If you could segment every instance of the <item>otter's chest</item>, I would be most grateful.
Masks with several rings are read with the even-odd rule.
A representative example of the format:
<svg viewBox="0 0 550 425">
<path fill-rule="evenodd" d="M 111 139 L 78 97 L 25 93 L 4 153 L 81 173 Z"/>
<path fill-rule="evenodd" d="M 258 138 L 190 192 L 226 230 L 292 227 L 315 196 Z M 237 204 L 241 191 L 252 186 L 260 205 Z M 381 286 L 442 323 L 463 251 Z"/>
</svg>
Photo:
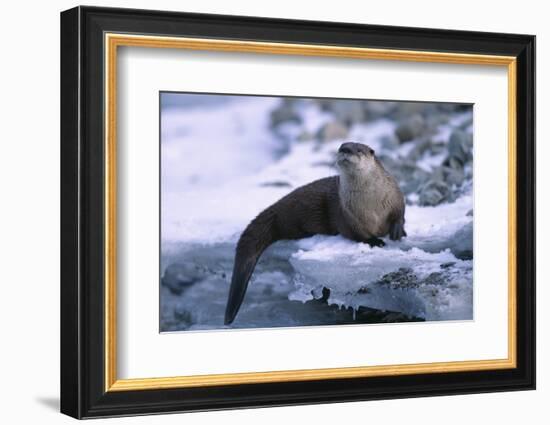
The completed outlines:
<svg viewBox="0 0 550 425">
<path fill-rule="evenodd" d="M 387 234 L 389 230 L 388 217 L 388 211 L 385 200 L 386 194 L 375 189 L 370 190 L 358 190 L 341 192 L 340 195 L 343 212 L 351 227 L 357 234 L 366 239 L 373 237 L 381 237 Z"/>
</svg>

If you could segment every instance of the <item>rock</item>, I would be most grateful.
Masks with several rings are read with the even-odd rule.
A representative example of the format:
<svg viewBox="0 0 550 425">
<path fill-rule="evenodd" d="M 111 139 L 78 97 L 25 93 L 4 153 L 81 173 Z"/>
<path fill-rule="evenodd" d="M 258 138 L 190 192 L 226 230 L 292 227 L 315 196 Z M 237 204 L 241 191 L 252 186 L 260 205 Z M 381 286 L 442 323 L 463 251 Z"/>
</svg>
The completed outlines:
<svg viewBox="0 0 550 425">
<path fill-rule="evenodd" d="M 389 273 L 385 275 L 376 283 L 380 285 L 386 285 L 393 289 L 407 289 L 416 288 L 419 286 L 419 282 L 418 278 L 411 268 L 407 268 L 401 267 L 397 271 Z"/>
<path fill-rule="evenodd" d="M 440 103 L 436 105 L 438 110 L 439 111 L 447 114 L 457 112 L 458 110 L 458 105 L 454 103 Z"/>
<path fill-rule="evenodd" d="M 424 153 L 426 151 L 431 148 L 431 140 L 427 138 L 423 138 L 425 139 L 421 139 L 416 142 L 414 147 L 409 153 L 407 157 L 408 160 L 416 162 Z"/>
<path fill-rule="evenodd" d="M 437 155 L 443 153 L 448 153 L 447 144 L 439 142 L 434 142 L 432 141 L 429 148 L 432 155 Z"/>
<path fill-rule="evenodd" d="M 452 194 L 448 185 L 444 182 L 440 180 L 430 180 L 420 189 L 419 198 L 419 205 L 424 206 L 435 206 L 446 200 L 449 200 Z"/>
<path fill-rule="evenodd" d="M 348 134 L 348 128 L 342 123 L 338 121 L 333 121 L 326 124 L 320 128 L 317 134 L 317 138 L 322 142 L 328 142 L 336 140 L 345 139 Z"/>
<path fill-rule="evenodd" d="M 322 295 L 320 299 L 318 300 L 321 302 L 327 303 L 328 305 L 328 300 L 330 296 L 330 289 L 325 287 L 323 287 L 322 291 Z"/>
<path fill-rule="evenodd" d="M 348 126 L 350 126 L 355 123 L 359 123 L 365 121 L 366 116 L 362 101 L 358 100 L 345 100 L 321 99 L 319 101 L 322 109 L 332 114 L 334 118 Z"/>
<path fill-rule="evenodd" d="M 180 263 L 172 264 L 167 267 L 161 280 L 161 284 L 169 289 L 174 295 L 180 295 L 184 290 L 207 276 L 207 271 L 199 267 L 195 263 L 189 262 Z"/>
<path fill-rule="evenodd" d="M 363 107 L 366 121 L 371 121 L 379 118 L 386 117 L 392 113 L 397 108 L 398 102 L 380 101 L 363 101 Z"/>
<path fill-rule="evenodd" d="M 458 128 L 462 130 L 466 131 L 469 133 L 473 132 L 472 131 L 471 127 L 473 126 L 473 119 L 469 118 L 470 119 L 466 119 Z"/>
<path fill-rule="evenodd" d="M 463 168 L 466 163 L 472 160 L 472 151 L 473 139 L 472 135 L 461 130 L 454 130 L 450 136 L 448 150 L 449 148 L 449 155 L 445 163 L 448 166 L 456 169 Z"/>
<path fill-rule="evenodd" d="M 442 282 L 444 282 L 444 276 L 442 273 L 438 272 L 431 272 L 426 278 L 422 280 L 422 284 L 425 285 L 431 285 L 436 286 L 441 285 Z M 439 288 L 433 288 L 432 291 L 433 296 L 437 295 L 438 289 Z"/>
<path fill-rule="evenodd" d="M 333 161 L 316 161 L 311 163 L 312 166 L 315 167 L 324 167 L 335 168 L 335 160 Z"/>
<path fill-rule="evenodd" d="M 409 316 L 402 313 L 396 312 L 385 312 L 384 317 L 379 321 L 382 323 L 392 323 L 411 322 L 415 322 L 426 321 L 424 320 L 426 319 Z"/>
<path fill-rule="evenodd" d="M 465 180 L 465 174 L 463 168 L 454 168 L 444 165 L 436 168 L 425 182 L 419 185 L 419 193 L 418 204 L 424 206 L 435 206 L 445 201 L 449 202 L 454 201 L 461 191 L 461 188 Z"/>
<path fill-rule="evenodd" d="M 349 126 L 355 123 L 359 123 L 364 121 L 366 117 L 364 109 L 361 101 L 346 100 L 344 101 L 332 101 L 332 111 L 336 119 Z"/>
<path fill-rule="evenodd" d="M 181 307 L 176 307 L 173 312 L 174 319 L 178 322 L 178 327 L 181 328 L 185 328 L 189 326 L 193 323 L 193 318 L 191 312 Z"/>
<path fill-rule="evenodd" d="M 380 138 L 380 142 L 384 148 L 391 150 L 396 148 L 400 146 L 400 141 L 396 135 L 392 133 L 393 134 L 387 135 L 385 135 Z"/>
<path fill-rule="evenodd" d="M 302 118 L 295 109 L 294 106 L 295 101 L 292 99 L 284 98 L 279 106 L 271 112 L 271 126 L 276 127 L 284 123 L 292 122 L 298 124 L 302 123 Z"/>
<path fill-rule="evenodd" d="M 439 168 L 441 168 L 445 180 L 448 184 L 458 186 L 462 184 L 464 180 L 464 173 L 462 169 L 458 169 L 449 167 L 442 166 Z"/>
<path fill-rule="evenodd" d="M 465 178 L 464 172 L 462 168 L 453 168 L 448 166 L 442 165 L 434 170 L 432 175 L 432 179 L 435 180 L 443 181 L 451 186 L 457 186 L 461 185 Z"/>
<path fill-rule="evenodd" d="M 437 127 L 441 125 L 446 124 L 449 122 L 450 118 L 449 114 L 434 111 L 434 113 L 425 116 L 426 126 L 431 129 L 435 129 Z"/>
<path fill-rule="evenodd" d="M 273 181 L 271 182 L 265 182 L 260 184 L 261 187 L 273 187 L 280 188 L 287 187 L 291 187 L 293 186 L 289 183 L 285 181 Z"/>
<path fill-rule="evenodd" d="M 424 133 L 425 129 L 425 121 L 421 114 L 416 114 L 412 116 L 401 121 L 396 128 L 395 133 L 401 143 L 409 141 L 414 139 L 420 136 Z"/>
<path fill-rule="evenodd" d="M 390 117 L 399 120 L 405 120 L 414 115 L 427 115 L 432 108 L 429 103 L 417 102 L 396 102 L 396 107 Z"/>
<path fill-rule="evenodd" d="M 453 243 L 450 248 L 452 253 L 458 258 L 464 260 L 469 260 L 473 259 L 473 222 L 470 222 L 456 232 L 452 238 Z"/>
<path fill-rule="evenodd" d="M 382 155 L 378 158 L 383 164 L 387 171 L 391 173 L 396 178 L 399 183 L 401 190 L 407 195 L 417 192 L 421 186 L 425 184 L 430 178 L 431 174 L 416 166 L 416 162 L 408 160 L 401 161 L 397 161 L 388 156 Z"/>
<path fill-rule="evenodd" d="M 424 170 L 419 168 L 417 168 L 410 174 L 408 179 L 403 179 L 401 185 L 402 189 L 405 194 L 410 194 L 418 192 L 423 185 L 429 180 L 430 174 Z"/>
<path fill-rule="evenodd" d="M 314 139 L 314 135 L 311 133 L 307 131 L 302 131 L 304 132 L 300 133 L 296 139 L 296 140 L 300 142 L 309 141 Z"/>
</svg>

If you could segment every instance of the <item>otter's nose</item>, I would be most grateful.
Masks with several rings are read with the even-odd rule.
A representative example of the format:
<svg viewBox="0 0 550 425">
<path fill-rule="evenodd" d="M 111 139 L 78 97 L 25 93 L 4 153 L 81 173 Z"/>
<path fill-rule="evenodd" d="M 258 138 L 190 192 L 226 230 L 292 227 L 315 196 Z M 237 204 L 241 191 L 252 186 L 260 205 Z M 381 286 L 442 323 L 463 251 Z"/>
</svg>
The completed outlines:
<svg viewBox="0 0 550 425">
<path fill-rule="evenodd" d="M 345 143 L 340 146 L 339 151 L 340 153 L 349 154 L 354 154 L 358 151 L 352 143 Z"/>
</svg>

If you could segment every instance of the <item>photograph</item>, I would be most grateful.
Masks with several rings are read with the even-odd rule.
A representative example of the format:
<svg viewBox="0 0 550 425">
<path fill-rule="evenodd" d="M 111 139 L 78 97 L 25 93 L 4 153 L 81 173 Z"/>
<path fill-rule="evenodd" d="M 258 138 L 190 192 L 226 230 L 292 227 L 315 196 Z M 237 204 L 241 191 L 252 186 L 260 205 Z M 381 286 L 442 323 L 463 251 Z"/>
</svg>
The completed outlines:
<svg viewBox="0 0 550 425">
<path fill-rule="evenodd" d="M 161 91 L 159 95 L 160 203 L 160 332 L 216 330 L 474 320 L 473 278 L 474 186 L 474 105 L 461 103 L 420 102 L 412 100 L 354 99 Z"/>
</svg>

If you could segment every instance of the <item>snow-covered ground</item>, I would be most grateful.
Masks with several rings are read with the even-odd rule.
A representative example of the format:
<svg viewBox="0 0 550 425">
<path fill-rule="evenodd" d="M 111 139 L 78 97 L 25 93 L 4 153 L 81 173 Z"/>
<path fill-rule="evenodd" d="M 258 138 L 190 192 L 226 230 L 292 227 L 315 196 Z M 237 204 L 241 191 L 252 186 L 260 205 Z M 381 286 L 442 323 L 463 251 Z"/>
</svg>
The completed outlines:
<svg viewBox="0 0 550 425">
<path fill-rule="evenodd" d="M 380 112 L 381 101 L 371 105 L 354 103 L 352 109 L 340 101 L 337 107 L 314 101 L 282 102 L 280 98 L 171 94 L 169 99 L 164 99 L 161 117 L 161 329 L 166 331 L 221 328 L 233 264 L 234 247 L 241 232 L 255 215 L 293 189 L 316 179 L 336 174 L 334 155 L 342 141 L 355 141 L 369 144 L 400 183 L 407 199 L 406 224 L 407 237 L 398 242 L 386 240 L 386 247 L 375 248 L 336 236 L 316 236 L 298 241 L 276 243 L 264 253 L 254 274 L 242 308 L 232 327 L 261 327 L 380 322 L 386 321 L 472 319 L 473 206 L 471 164 L 471 108 L 436 108 L 433 113 L 421 104 L 393 102 Z M 404 134 L 410 115 L 425 114 L 422 131 L 408 141 L 397 140 L 396 134 Z M 346 121 L 349 110 L 353 113 L 365 111 L 366 117 Z M 438 116 L 434 125 L 425 117 Z M 276 119 L 278 111 L 285 119 Z"/>
</svg>

